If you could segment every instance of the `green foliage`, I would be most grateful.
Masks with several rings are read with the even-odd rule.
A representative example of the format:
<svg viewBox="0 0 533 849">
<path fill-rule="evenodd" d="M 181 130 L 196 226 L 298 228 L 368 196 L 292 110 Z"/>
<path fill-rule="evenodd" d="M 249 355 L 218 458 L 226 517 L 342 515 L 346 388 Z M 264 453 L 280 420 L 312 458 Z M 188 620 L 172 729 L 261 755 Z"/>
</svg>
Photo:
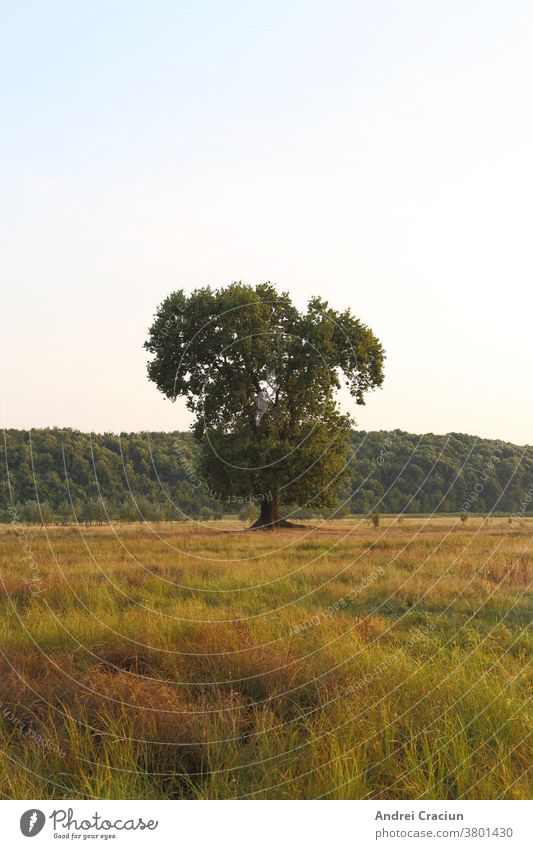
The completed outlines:
<svg viewBox="0 0 533 849">
<path fill-rule="evenodd" d="M 348 474 L 350 417 L 341 413 L 334 398 L 343 381 L 357 404 L 363 404 L 365 392 L 382 384 L 384 352 L 374 333 L 347 310 L 339 314 L 319 298 L 311 298 L 305 312 L 297 311 L 287 292 L 279 292 L 269 282 L 254 287 L 237 282 L 223 289 L 202 288 L 187 296 L 183 291 L 174 292 L 159 307 L 144 347 L 154 356 L 148 366 L 149 377 L 169 399 L 185 396 L 188 409 L 195 415 L 194 434 L 201 444 L 197 466 L 203 480 L 225 496 L 265 498 L 273 502 L 332 505 Z"/>
<path fill-rule="evenodd" d="M 255 518 L 256 513 L 256 509 L 251 505 L 245 505 L 239 512 L 239 518 L 241 521 L 248 522 Z"/>
<path fill-rule="evenodd" d="M 0 522 L 12 522 L 8 507 L 15 505 L 18 519 L 28 524 L 40 524 L 43 518 L 60 523 L 79 521 L 93 524 L 110 519 L 121 522 L 170 520 L 179 521 L 188 517 L 197 518 L 202 507 L 212 509 L 217 517 L 225 513 L 237 514 L 247 503 L 227 498 L 207 486 L 198 471 L 198 446 L 190 433 L 86 434 L 67 429 L 51 429 L 28 432 L 7 429 L 0 476 Z M 533 450 L 459 434 L 417 436 L 400 431 L 386 432 L 356 432 L 351 435 L 350 475 L 339 503 L 348 504 L 352 513 L 368 515 L 375 509 L 381 513 L 457 513 L 484 514 L 491 512 L 531 516 L 533 505 L 529 493 L 533 480 Z M 317 509 L 303 503 L 299 515 L 315 516 Z M 336 506 L 324 513 L 337 518 Z M 502 458 L 489 469 L 492 456 Z"/>
<path fill-rule="evenodd" d="M 200 521 L 208 521 L 213 520 L 215 515 L 213 510 L 211 508 L 203 506 L 200 509 L 198 513 L 198 517 Z"/>
</svg>

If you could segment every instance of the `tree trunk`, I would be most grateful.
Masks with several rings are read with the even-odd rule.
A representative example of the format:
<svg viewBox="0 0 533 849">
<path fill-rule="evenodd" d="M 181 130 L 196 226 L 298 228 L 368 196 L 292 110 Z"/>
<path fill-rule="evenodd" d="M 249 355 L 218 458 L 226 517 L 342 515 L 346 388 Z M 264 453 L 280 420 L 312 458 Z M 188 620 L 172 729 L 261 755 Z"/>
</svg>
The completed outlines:
<svg viewBox="0 0 533 849">
<path fill-rule="evenodd" d="M 260 528 L 271 529 L 276 526 L 280 520 L 279 513 L 278 504 L 276 500 L 265 500 L 261 502 L 260 513 L 258 518 L 251 527 L 256 528 Z"/>
<path fill-rule="evenodd" d="M 288 521 L 280 517 L 278 503 L 275 499 L 267 500 L 261 502 L 260 514 L 258 518 L 253 524 L 250 529 L 274 530 L 276 528 L 305 528 L 305 526 L 296 524 Z"/>
</svg>

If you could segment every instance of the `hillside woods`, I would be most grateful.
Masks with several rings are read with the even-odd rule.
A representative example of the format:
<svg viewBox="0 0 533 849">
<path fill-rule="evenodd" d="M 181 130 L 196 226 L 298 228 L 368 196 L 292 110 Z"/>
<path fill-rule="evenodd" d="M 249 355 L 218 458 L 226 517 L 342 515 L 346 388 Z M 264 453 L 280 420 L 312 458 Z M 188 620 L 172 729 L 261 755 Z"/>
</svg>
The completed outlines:
<svg viewBox="0 0 533 849">
<path fill-rule="evenodd" d="M 195 470 L 196 443 L 190 433 L 154 433 L 89 434 L 68 429 L 6 430 L 0 487 L 0 521 L 10 522 L 14 508 L 28 522 L 47 521 L 67 521 L 75 516 L 81 521 L 124 520 L 178 520 L 186 517 L 209 518 L 256 509 L 239 499 L 224 498 L 207 488 Z M 533 448 L 459 434 L 418 436 L 397 430 L 353 433 L 352 473 L 337 513 L 400 512 L 482 513 L 490 511 L 524 514 L 532 514 Z M 305 505 L 301 505 L 300 515 L 306 515 Z"/>
</svg>

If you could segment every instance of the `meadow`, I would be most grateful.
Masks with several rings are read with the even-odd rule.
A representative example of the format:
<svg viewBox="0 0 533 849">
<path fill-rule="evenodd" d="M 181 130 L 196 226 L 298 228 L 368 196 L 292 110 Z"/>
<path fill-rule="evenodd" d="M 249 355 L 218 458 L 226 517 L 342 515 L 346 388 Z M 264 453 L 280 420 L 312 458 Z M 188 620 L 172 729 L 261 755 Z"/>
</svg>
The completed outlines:
<svg viewBox="0 0 533 849">
<path fill-rule="evenodd" d="M 178 524 L 28 527 L 18 522 L 0 527 L 0 665 L 1 798 L 71 798 L 463 799 L 531 799 L 532 719 L 530 699 L 532 539 L 533 520 L 425 518 L 388 517 L 375 528 L 362 519 L 310 523 L 301 530 L 246 532 L 238 521 Z"/>
</svg>

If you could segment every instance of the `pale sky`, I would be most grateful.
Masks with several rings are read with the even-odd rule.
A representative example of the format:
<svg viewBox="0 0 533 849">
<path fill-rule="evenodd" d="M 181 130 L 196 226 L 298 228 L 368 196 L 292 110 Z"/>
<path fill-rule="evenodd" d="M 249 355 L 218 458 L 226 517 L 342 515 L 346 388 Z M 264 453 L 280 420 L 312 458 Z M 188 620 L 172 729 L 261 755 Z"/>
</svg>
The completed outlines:
<svg viewBox="0 0 533 849">
<path fill-rule="evenodd" d="M 118 0 L 26 2 L 0 2 L 0 154 L 2 318 L 2 424 L 7 427 L 69 426 L 89 431 L 180 430 L 190 423 L 183 404 L 165 401 L 147 380 L 143 344 L 155 307 L 172 289 L 269 280 L 290 291 L 300 306 L 314 293 L 326 297 L 340 310 L 348 306 L 378 334 L 387 352 L 384 388 L 368 396 L 366 407 L 352 408 L 361 428 L 443 433 L 453 430 L 530 444 L 533 422 L 531 367 L 533 248 L 533 4 L 528 0 L 419 0 L 247 0 L 208 3 L 200 0 Z"/>
</svg>

